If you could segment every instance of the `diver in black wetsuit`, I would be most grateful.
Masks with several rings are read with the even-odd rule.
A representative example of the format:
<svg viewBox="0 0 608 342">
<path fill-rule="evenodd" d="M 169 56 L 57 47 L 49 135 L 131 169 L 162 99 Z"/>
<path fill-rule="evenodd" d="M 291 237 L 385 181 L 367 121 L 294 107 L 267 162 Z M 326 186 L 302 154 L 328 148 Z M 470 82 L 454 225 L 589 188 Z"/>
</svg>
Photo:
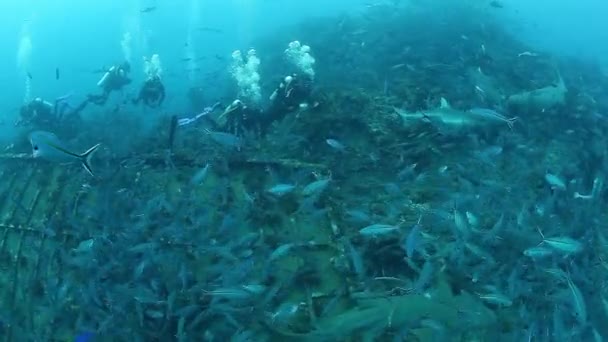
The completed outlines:
<svg viewBox="0 0 608 342">
<path fill-rule="evenodd" d="M 27 103 L 20 108 L 20 119 L 16 122 L 15 126 L 32 126 L 38 128 L 43 128 L 50 129 L 54 127 L 63 119 L 66 114 L 78 114 L 78 107 L 70 113 L 68 113 L 70 106 L 67 102 L 68 95 L 55 100 L 54 104 L 38 97 Z"/>
<path fill-rule="evenodd" d="M 58 122 L 58 108 L 57 103 L 53 104 L 38 97 L 20 107 L 20 119 L 16 122 L 15 126 L 32 126 L 38 128 L 48 127 L 47 129 L 52 127 Z"/>
<path fill-rule="evenodd" d="M 147 106 L 152 108 L 161 106 L 165 98 L 165 88 L 159 76 L 155 75 L 147 79 L 142 86 L 140 90 L 137 98 L 133 100 L 133 104 L 137 105 L 141 101 Z"/>
<path fill-rule="evenodd" d="M 313 83 L 311 79 L 305 76 L 295 74 L 285 77 L 270 97 L 271 102 L 269 107 L 265 112 L 265 119 L 270 122 L 274 121 L 278 121 L 282 119 L 290 112 L 308 106 L 312 93 Z"/>
<path fill-rule="evenodd" d="M 86 105 L 86 101 L 78 107 L 73 107 L 67 102 L 71 95 L 67 95 L 56 99 L 54 104 L 50 102 L 46 101 L 41 98 L 36 98 L 20 107 L 20 117 L 14 126 L 24 126 L 31 129 L 50 130 L 55 132 L 62 131 L 64 135 L 77 128 L 81 121 L 79 113 L 83 110 Z"/>
<path fill-rule="evenodd" d="M 263 135 L 273 122 L 282 120 L 287 114 L 296 110 L 302 110 L 308 108 L 312 93 L 312 80 L 305 76 L 294 74 L 280 81 L 279 85 L 270 97 L 271 102 L 268 108 L 262 111 L 247 106 L 238 100 L 226 108 L 225 112 L 220 116 L 218 124 L 223 130 L 233 132 L 239 132 L 243 130 L 250 130 L 254 129 Z M 314 108 L 316 104 L 311 105 Z"/>
<path fill-rule="evenodd" d="M 130 84 L 131 80 L 128 76 L 130 69 L 130 64 L 127 62 L 122 63 L 124 64 L 112 66 L 104 75 L 100 80 L 97 85 L 102 87 L 102 93 L 97 95 L 93 94 L 88 95 L 87 101 L 99 105 L 104 105 L 109 97 L 111 92 L 121 90 L 126 85 Z"/>
</svg>

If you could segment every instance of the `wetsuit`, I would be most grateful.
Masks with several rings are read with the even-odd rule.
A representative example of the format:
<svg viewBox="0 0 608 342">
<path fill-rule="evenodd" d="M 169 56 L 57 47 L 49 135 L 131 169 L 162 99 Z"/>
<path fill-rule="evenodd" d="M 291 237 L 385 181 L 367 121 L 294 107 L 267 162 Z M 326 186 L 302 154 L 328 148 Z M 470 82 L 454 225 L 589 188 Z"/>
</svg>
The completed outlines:
<svg viewBox="0 0 608 342">
<path fill-rule="evenodd" d="M 285 77 L 274 92 L 271 97 L 271 103 L 269 107 L 265 112 L 265 118 L 269 123 L 281 120 L 290 112 L 298 109 L 301 104 L 309 101 L 312 91 L 312 81 L 308 78 L 304 76 L 299 76 L 294 74 L 294 75 Z"/>
<path fill-rule="evenodd" d="M 79 114 L 82 109 L 86 106 L 86 100 L 82 106 L 72 107 L 67 101 L 70 95 L 68 95 L 56 99 L 54 104 L 43 100 L 40 97 L 35 99 L 20 108 L 20 114 L 21 118 L 16 122 L 15 126 L 28 126 L 35 129 L 51 130 L 57 132 L 60 130 L 65 133 L 75 130 L 81 121 Z"/>
<path fill-rule="evenodd" d="M 98 86 L 102 87 L 102 93 L 97 95 L 93 94 L 88 95 L 87 101 L 93 103 L 97 105 L 104 105 L 109 97 L 110 93 L 113 91 L 122 89 L 122 87 L 131 83 L 131 79 L 127 75 L 130 69 L 129 65 L 127 64 L 120 66 L 114 66 L 109 69 L 98 83 Z"/>
<path fill-rule="evenodd" d="M 45 101 L 40 98 L 37 98 L 21 107 L 20 112 L 21 119 L 16 123 L 19 125 L 31 125 L 37 127 L 51 127 L 57 122 L 57 106 Z"/>
<path fill-rule="evenodd" d="M 141 100 L 147 107 L 156 107 L 160 106 L 163 102 L 165 98 L 165 88 L 159 76 L 153 76 L 144 82 L 140 90 L 139 94 L 137 98 L 133 100 L 133 104 L 138 104 Z"/>
</svg>

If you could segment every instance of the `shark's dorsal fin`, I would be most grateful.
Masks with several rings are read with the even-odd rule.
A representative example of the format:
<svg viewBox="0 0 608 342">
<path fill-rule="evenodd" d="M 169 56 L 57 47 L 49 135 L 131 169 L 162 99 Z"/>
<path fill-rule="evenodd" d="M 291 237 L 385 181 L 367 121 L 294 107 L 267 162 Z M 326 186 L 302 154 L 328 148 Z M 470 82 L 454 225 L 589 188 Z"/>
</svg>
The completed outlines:
<svg viewBox="0 0 608 342">
<path fill-rule="evenodd" d="M 448 101 L 443 97 L 441 97 L 441 101 L 440 108 L 451 108 L 451 107 Z"/>
</svg>

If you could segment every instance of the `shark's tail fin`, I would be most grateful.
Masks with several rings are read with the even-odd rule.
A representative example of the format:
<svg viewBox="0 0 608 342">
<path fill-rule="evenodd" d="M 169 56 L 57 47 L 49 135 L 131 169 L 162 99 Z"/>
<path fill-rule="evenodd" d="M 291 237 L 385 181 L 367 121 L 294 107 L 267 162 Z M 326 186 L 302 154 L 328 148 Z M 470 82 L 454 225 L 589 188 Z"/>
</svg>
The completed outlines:
<svg viewBox="0 0 608 342">
<path fill-rule="evenodd" d="M 556 82 L 554 83 L 557 87 L 565 90 L 566 92 L 567 90 L 567 89 L 564 81 L 562 77 L 561 73 L 559 69 L 559 65 L 557 60 L 553 59 L 552 58 L 551 64 L 552 64 L 556 74 L 557 78 Z"/>
<path fill-rule="evenodd" d="M 82 164 L 85 169 L 91 176 L 95 176 L 90 165 L 91 159 L 94 153 L 98 148 L 101 145 L 98 143 L 79 156 Z"/>
<path fill-rule="evenodd" d="M 567 89 L 564 81 L 562 77 L 561 73 L 558 68 L 556 68 L 557 80 L 557 85 L 558 87 L 563 89 Z"/>
</svg>

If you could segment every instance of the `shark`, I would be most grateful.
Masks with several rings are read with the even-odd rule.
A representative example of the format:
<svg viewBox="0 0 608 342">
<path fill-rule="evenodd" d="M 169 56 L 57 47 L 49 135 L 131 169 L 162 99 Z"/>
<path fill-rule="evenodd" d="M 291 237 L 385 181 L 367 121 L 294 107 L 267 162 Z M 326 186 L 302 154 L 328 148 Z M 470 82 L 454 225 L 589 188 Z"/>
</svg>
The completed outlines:
<svg viewBox="0 0 608 342">
<path fill-rule="evenodd" d="M 521 111 L 543 111 L 547 109 L 564 105 L 565 103 L 566 94 L 568 90 L 561 76 L 558 71 L 558 81 L 554 84 L 545 87 L 510 95 L 506 101 L 507 108 Z"/>
<path fill-rule="evenodd" d="M 453 108 L 446 99 L 442 97 L 440 106 L 429 110 L 415 112 L 411 113 L 399 108 L 393 107 L 395 112 L 402 118 L 405 124 L 418 121 L 428 121 L 446 126 L 458 128 L 459 127 L 486 126 L 488 125 L 505 124 L 511 128 L 518 119 L 517 117 L 508 118 L 492 109 L 484 108 L 474 108 L 465 111 Z"/>
</svg>

